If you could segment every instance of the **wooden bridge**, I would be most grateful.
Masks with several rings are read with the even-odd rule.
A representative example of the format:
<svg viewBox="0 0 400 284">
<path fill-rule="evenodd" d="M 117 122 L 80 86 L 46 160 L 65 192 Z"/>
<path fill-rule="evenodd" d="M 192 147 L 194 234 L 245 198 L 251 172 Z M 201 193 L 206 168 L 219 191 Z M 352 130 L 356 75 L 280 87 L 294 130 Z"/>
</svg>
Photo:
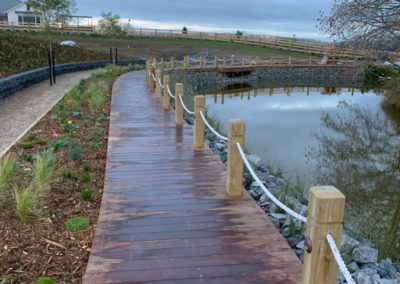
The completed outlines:
<svg viewBox="0 0 400 284">
<path fill-rule="evenodd" d="M 229 125 L 229 137 L 224 137 L 213 131 L 224 140 L 228 141 L 228 167 L 223 164 L 204 143 L 204 124 L 210 127 L 204 116 L 205 96 L 196 96 L 194 113 L 187 109 L 183 103 L 183 84 L 176 84 L 174 97 L 169 89 L 169 77 L 165 76 L 161 85 L 161 70 L 155 70 L 147 60 L 146 71 L 129 73 L 118 79 L 113 88 L 113 93 L 105 185 L 99 219 L 89 261 L 82 283 L 281 283 L 328 284 L 335 283 L 338 263 L 349 284 L 353 282 L 339 255 L 336 245 L 340 240 L 344 207 L 344 196 L 334 187 L 313 187 L 310 191 L 308 217 L 298 214 L 275 198 L 256 176 L 243 152 L 245 123 L 239 120 L 230 120 Z M 303 266 L 279 232 L 271 223 L 264 212 L 242 187 L 243 163 L 268 197 L 290 215 L 307 224 L 306 252 Z M 183 122 L 183 110 L 195 115 L 194 129 Z M 175 98 L 175 114 L 170 109 L 170 97 Z M 164 98 L 161 102 L 161 88 L 164 88 Z"/>
</svg>

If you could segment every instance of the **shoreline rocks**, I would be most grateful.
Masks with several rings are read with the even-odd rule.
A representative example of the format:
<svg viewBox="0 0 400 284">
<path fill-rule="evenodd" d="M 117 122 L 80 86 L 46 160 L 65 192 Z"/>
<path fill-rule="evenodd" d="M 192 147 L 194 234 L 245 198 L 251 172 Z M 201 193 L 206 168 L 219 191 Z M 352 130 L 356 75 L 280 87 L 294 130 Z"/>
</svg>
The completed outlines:
<svg viewBox="0 0 400 284">
<path fill-rule="evenodd" d="M 378 250 L 370 246 L 365 246 L 370 243 L 365 239 L 361 239 L 357 240 L 349 236 L 352 228 L 351 224 L 344 224 L 341 241 L 341 255 L 354 279 L 357 284 L 400 284 L 400 261 L 393 262 L 389 258 L 378 261 Z M 253 179 L 249 173 L 245 170 L 243 180 L 243 185 L 252 197 L 267 214 L 274 225 L 286 239 L 289 245 L 303 263 L 304 257 L 304 240 L 305 224 L 298 220 L 291 217 L 273 203 Z M 247 157 L 258 177 L 271 192 L 288 206 L 303 216 L 307 216 L 307 201 L 302 194 L 297 194 L 300 196 L 282 196 L 282 190 L 288 181 L 281 177 L 277 177 L 272 174 L 269 165 L 263 164 L 261 158 L 250 153 Z M 227 142 L 213 136 L 213 134 L 206 129 L 205 142 L 216 155 L 226 164 L 227 154 Z M 338 272 L 337 283 L 347 283 L 339 270 Z"/>
</svg>

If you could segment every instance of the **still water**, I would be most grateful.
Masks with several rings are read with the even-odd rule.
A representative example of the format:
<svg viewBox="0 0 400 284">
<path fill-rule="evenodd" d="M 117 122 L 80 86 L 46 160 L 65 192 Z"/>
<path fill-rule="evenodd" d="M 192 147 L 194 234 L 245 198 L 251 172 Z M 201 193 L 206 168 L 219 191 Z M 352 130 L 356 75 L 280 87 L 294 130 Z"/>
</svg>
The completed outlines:
<svg viewBox="0 0 400 284">
<path fill-rule="evenodd" d="M 300 175 L 307 185 L 334 185 L 346 195 L 346 221 L 352 224 L 354 235 L 361 234 L 377 246 L 381 256 L 400 257 L 400 146 L 400 117 L 395 114 L 386 113 L 381 106 L 384 95 L 372 92 L 362 93 L 351 88 L 294 87 L 290 88 L 246 89 L 219 92 L 212 92 L 207 95 L 206 103 L 208 116 L 217 118 L 226 134 L 228 120 L 234 118 L 243 119 L 246 124 L 246 145 L 250 152 L 258 154 L 275 167 L 281 167 L 287 176 Z"/>
</svg>

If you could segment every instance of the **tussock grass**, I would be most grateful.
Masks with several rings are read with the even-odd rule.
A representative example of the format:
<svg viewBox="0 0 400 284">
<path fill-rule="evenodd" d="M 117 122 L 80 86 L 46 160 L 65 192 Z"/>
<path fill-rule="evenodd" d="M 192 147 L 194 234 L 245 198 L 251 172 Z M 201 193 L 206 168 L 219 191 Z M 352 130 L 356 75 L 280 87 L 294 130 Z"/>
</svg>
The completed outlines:
<svg viewBox="0 0 400 284">
<path fill-rule="evenodd" d="M 4 157 L 4 158 L 0 163 L 0 190 L 2 189 L 1 188 L 9 185 L 15 172 L 16 168 L 16 160 L 14 155 L 9 154 Z"/>
<path fill-rule="evenodd" d="M 16 212 L 18 216 L 22 221 L 26 220 L 29 215 L 32 211 L 33 207 L 37 201 L 38 195 L 37 197 L 37 192 L 34 190 L 32 186 L 30 186 L 20 190 L 21 189 L 14 188 L 15 203 L 16 207 Z"/>
<path fill-rule="evenodd" d="M 38 158 L 34 160 L 33 165 L 33 176 L 32 183 L 40 190 L 47 191 L 50 187 L 50 182 L 53 176 L 54 172 L 54 165 L 55 167 L 54 159 L 53 155 L 50 153 L 46 153 L 41 156 L 38 156 Z"/>
<path fill-rule="evenodd" d="M 101 80 L 92 83 L 85 92 L 84 95 L 88 100 L 89 102 L 89 106 L 92 111 L 96 111 L 101 108 L 104 104 L 106 100 L 106 98 L 108 94 L 109 86 L 105 81 Z"/>
</svg>

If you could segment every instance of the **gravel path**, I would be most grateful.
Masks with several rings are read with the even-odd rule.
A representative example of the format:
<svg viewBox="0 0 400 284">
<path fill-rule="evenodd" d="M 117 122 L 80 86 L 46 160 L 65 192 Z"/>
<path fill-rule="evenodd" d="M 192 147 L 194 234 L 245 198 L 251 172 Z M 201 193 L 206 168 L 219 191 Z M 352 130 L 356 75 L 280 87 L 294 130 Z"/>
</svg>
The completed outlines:
<svg viewBox="0 0 400 284">
<path fill-rule="evenodd" d="M 34 85 L 12 95 L 4 99 L 0 100 L 0 158 L 8 148 L 23 134 L 40 118 L 53 106 L 61 99 L 66 92 L 74 86 L 79 83 L 80 79 L 87 79 L 94 70 L 87 70 L 89 71 L 84 71 L 65 74 L 57 76 L 57 84 L 50 88 L 48 80 Z"/>
</svg>

